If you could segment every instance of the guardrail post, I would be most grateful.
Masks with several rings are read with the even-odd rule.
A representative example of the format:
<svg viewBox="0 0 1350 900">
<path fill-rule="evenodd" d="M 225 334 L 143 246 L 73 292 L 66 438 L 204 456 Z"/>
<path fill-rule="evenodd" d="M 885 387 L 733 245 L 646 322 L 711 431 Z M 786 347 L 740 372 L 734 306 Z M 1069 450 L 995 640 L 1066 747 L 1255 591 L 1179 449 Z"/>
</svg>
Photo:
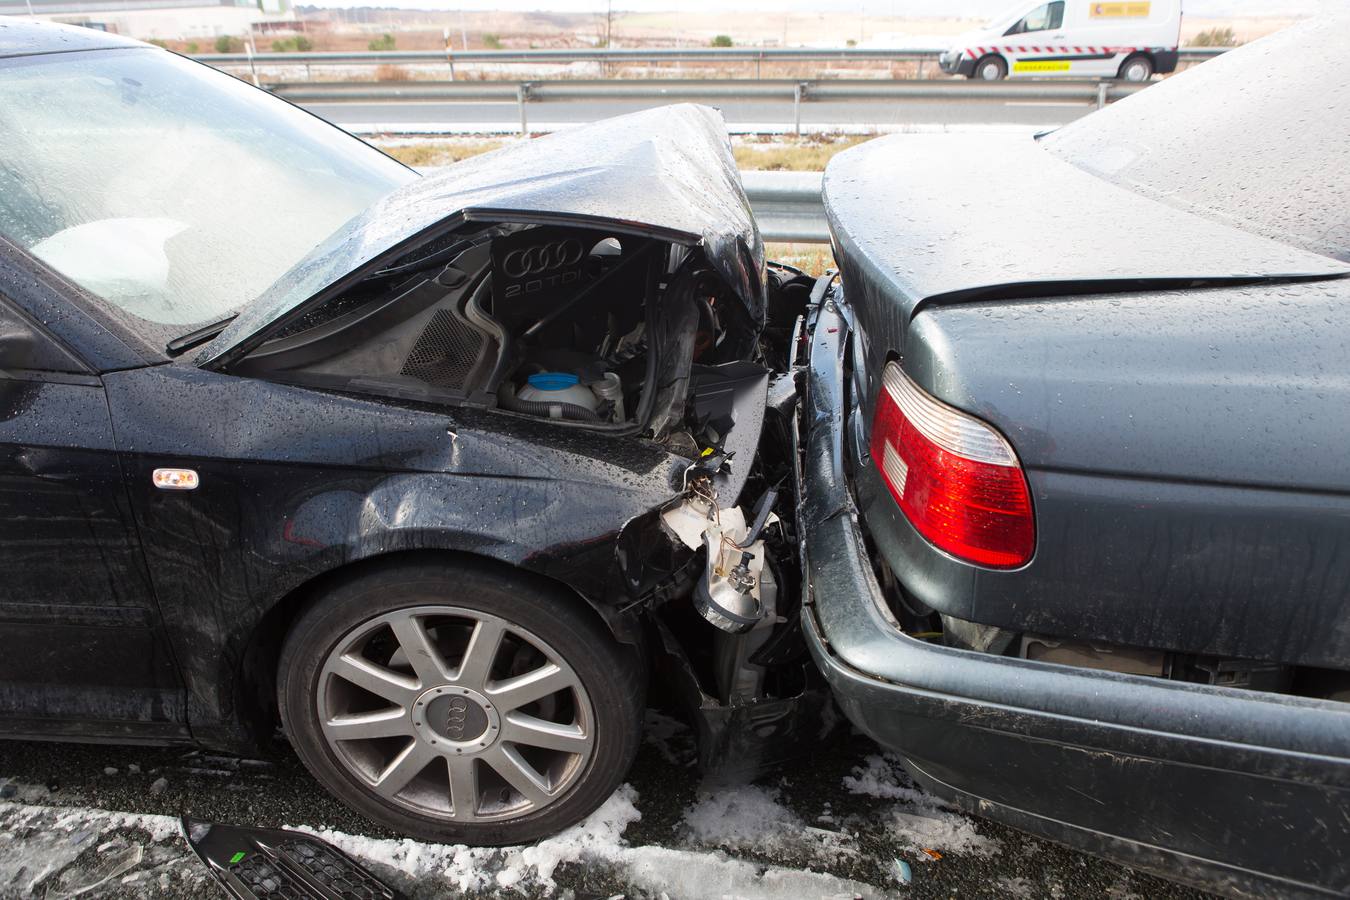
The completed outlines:
<svg viewBox="0 0 1350 900">
<path fill-rule="evenodd" d="M 801 130 L 801 118 L 800 109 L 801 103 L 805 89 L 805 83 L 796 83 L 794 86 L 794 135 L 800 136 Z"/>
<path fill-rule="evenodd" d="M 755 69 L 755 77 L 757 80 L 761 78 L 761 65 L 763 58 L 763 51 L 761 50 L 756 54 Z"/>
<path fill-rule="evenodd" d="M 253 43 L 251 35 L 244 45 L 247 55 L 252 77 L 252 81 L 255 87 L 259 87 L 260 85 L 254 58 Z"/>
<path fill-rule="evenodd" d="M 1100 110 L 1106 105 L 1109 82 L 1103 81 L 1097 85 L 1096 109 Z"/>
<path fill-rule="evenodd" d="M 445 27 L 443 30 L 443 36 L 445 47 L 445 53 L 449 70 L 450 81 L 455 81 L 455 70 L 452 47 L 449 28 Z"/>
<path fill-rule="evenodd" d="M 917 78 L 921 80 L 924 78 L 924 70 L 925 58 L 921 56 L 918 60 L 917 74 Z"/>
<path fill-rule="evenodd" d="M 526 105 L 529 89 L 529 83 L 522 83 L 517 85 L 517 99 L 519 112 L 520 128 L 520 134 L 523 136 L 528 136 Z"/>
</svg>

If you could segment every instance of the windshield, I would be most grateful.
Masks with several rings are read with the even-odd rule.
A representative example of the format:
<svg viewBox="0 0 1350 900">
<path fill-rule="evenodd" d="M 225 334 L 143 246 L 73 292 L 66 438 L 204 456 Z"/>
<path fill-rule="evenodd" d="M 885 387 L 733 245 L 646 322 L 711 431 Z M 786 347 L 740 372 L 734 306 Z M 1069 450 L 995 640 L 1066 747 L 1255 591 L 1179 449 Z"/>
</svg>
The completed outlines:
<svg viewBox="0 0 1350 900">
<path fill-rule="evenodd" d="M 159 50 L 137 48 L 0 59 L 0 234 L 108 304 L 141 335 L 157 344 L 235 313 L 348 220 L 415 174 L 372 148 L 313 117 L 227 75 Z"/>
<path fill-rule="evenodd" d="M 1042 145 L 1052 153 L 1100 177 L 1170 205 L 1342 261 L 1350 260 L 1350 80 L 1344 76 L 1346 35 L 1350 17 L 1338 16 L 1301 24 L 1232 51 L 1043 137 Z"/>
</svg>

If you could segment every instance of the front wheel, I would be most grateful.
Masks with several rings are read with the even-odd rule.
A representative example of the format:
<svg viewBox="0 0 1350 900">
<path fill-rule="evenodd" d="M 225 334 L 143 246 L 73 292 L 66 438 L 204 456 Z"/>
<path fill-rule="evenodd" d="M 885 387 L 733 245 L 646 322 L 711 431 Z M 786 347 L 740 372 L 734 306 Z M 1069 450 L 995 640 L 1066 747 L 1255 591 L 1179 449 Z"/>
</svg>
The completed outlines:
<svg viewBox="0 0 1350 900">
<path fill-rule="evenodd" d="M 1005 79 L 1008 71 L 1006 62 L 1002 57 L 995 55 L 988 55 L 978 60 L 975 66 L 971 77 L 978 80 L 993 81 Z"/>
<path fill-rule="evenodd" d="M 571 825 L 600 806 L 624 777 L 639 745 L 644 679 L 638 676 L 638 655 L 618 643 L 577 600 L 522 577 L 484 565 L 375 566 L 313 603 L 291 628 L 279 665 L 279 701 L 285 731 L 305 766 L 333 794 L 380 825 L 423 839 L 481 845 L 527 843 Z"/>
<path fill-rule="evenodd" d="M 1129 82 L 1141 82 L 1149 80 L 1154 72 L 1153 62 L 1148 56 L 1131 56 L 1122 64 L 1118 74 L 1119 79 Z"/>
</svg>

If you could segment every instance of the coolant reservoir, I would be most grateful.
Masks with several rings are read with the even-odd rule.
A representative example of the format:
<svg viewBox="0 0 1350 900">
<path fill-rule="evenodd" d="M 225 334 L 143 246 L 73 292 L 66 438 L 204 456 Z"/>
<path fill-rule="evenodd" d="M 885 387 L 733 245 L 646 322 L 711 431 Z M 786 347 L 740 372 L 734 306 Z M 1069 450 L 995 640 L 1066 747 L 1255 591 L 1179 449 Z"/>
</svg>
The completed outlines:
<svg viewBox="0 0 1350 900">
<path fill-rule="evenodd" d="M 588 388 L 581 385 L 577 376 L 571 373 L 546 372 L 529 375 L 526 384 L 518 391 L 517 398 L 523 401 L 572 404 L 593 411 L 597 409 L 599 402 L 594 392 Z"/>
</svg>

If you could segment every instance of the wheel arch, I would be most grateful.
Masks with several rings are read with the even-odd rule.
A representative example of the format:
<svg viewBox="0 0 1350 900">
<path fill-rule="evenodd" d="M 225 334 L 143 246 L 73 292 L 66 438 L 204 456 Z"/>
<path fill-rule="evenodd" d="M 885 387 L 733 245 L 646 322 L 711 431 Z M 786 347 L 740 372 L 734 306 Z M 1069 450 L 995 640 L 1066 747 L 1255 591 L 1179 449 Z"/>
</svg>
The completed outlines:
<svg viewBox="0 0 1350 900">
<path fill-rule="evenodd" d="M 1007 57 L 999 52 L 990 52 L 983 54 L 976 58 L 969 77 L 972 80 L 981 80 L 978 73 L 982 64 L 988 60 L 993 59 L 999 60 L 1002 64 L 1005 79 L 1012 71 L 1011 64 Z"/>
<path fill-rule="evenodd" d="M 585 611 L 620 643 L 640 644 L 644 637 L 637 616 L 623 613 L 586 596 L 562 581 L 490 556 L 457 549 L 426 548 L 378 552 L 339 564 L 313 575 L 275 598 L 247 628 L 241 629 L 234 639 L 242 648 L 235 665 L 222 674 L 222 707 L 237 709 L 241 732 L 232 747 L 263 745 L 278 721 L 276 703 L 277 669 L 283 644 L 293 622 L 314 603 L 320 602 L 327 591 L 346 580 L 383 567 L 400 567 L 439 562 L 473 566 L 533 584 L 539 590 Z"/>
<path fill-rule="evenodd" d="M 1123 78 L 1123 73 L 1127 65 L 1133 60 L 1141 58 L 1148 59 L 1153 73 L 1158 72 L 1158 62 L 1152 51 L 1145 49 L 1137 49 L 1128 54 L 1121 62 L 1117 69 L 1116 78 L 1119 79 Z"/>
</svg>

